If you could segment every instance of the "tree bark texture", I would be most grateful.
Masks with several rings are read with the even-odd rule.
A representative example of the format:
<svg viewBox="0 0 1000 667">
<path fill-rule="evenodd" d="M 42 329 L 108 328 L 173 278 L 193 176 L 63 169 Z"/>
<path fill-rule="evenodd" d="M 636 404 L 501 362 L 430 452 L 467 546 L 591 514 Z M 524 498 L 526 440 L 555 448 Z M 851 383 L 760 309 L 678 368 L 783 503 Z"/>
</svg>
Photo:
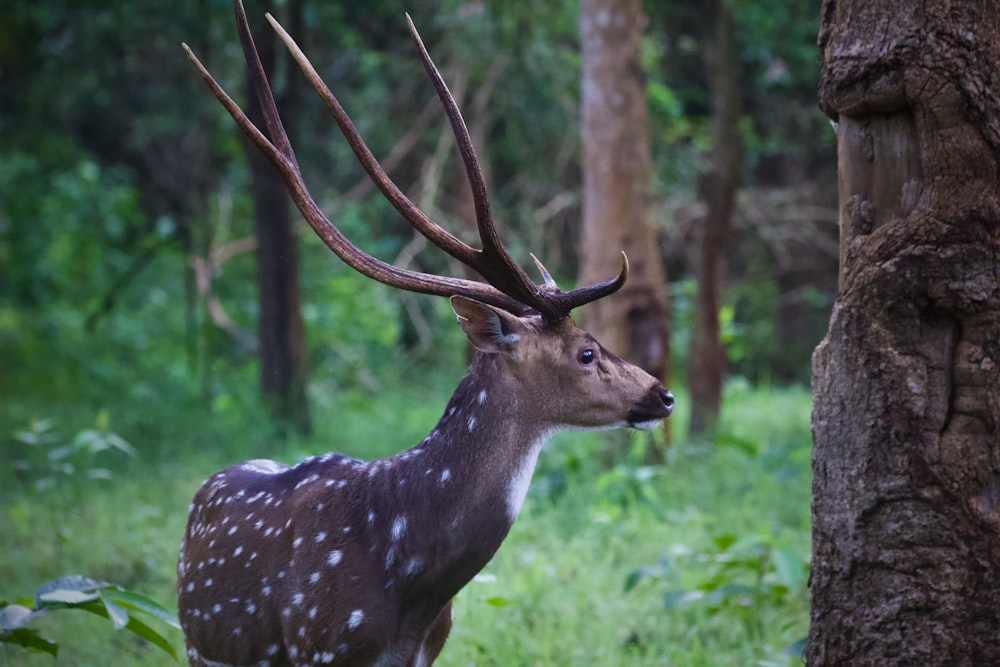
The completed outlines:
<svg viewBox="0 0 1000 667">
<path fill-rule="evenodd" d="M 743 144 L 739 124 L 741 109 L 737 65 L 733 51 L 733 23 L 731 9 L 725 0 L 706 0 L 704 12 L 707 31 L 703 44 L 705 68 L 710 87 L 712 106 L 711 130 L 712 140 L 711 170 L 702 178 L 701 195 L 706 204 L 706 214 L 700 236 L 697 295 L 692 332 L 688 380 L 691 403 L 690 434 L 700 434 L 713 429 L 719 417 L 725 361 L 725 350 L 722 344 L 719 319 L 726 268 L 726 258 L 736 194 L 742 180 L 743 160 Z"/>
<path fill-rule="evenodd" d="M 814 354 L 814 485 L 811 631 L 806 656 L 809 665 L 1000 665 L 1000 276 L 1000 5 L 992 0 L 934 0 L 902 6 L 886 0 L 824 0 L 819 43 L 823 57 L 820 106 L 838 125 L 841 256 L 839 292 L 827 335 Z"/>
<path fill-rule="evenodd" d="M 305 364 L 305 332 L 300 303 L 298 245 L 288 195 L 279 173 L 256 147 L 245 142 L 255 213 L 256 251 L 260 307 L 259 332 L 262 395 L 276 420 L 292 427 L 301 434 L 308 434 L 311 429 L 306 391 L 307 375 Z M 256 27 L 254 37 L 265 72 L 272 81 L 276 65 L 276 35 L 267 24 Z M 299 109 L 297 87 L 289 85 L 283 98 L 277 100 L 287 132 L 293 137 Z M 247 108 L 248 116 L 260 129 L 265 127 L 258 99 L 251 93 Z M 291 27 L 301 23 L 301 7 L 293 1 L 289 6 Z"/>
<path fill-rule="evenodd" d="M 652 222 L 651 191 L 652 168 L 649 143 L 645 77 L 640 58 L 640 43 L 647 20 L 639 0 L 585 0 L 581 3 L 582 81 L 581 131 L 583 155 L 583 203 L 581 283 L 591 284 L 609 279 L 620 271 L 622 249 L 629 255 L 630 273 L 626 284 L 617 295 L 589 304 L 586 315 L 587 326 L 602 343 L 663 381 L 669 373 L 669 318 L 667 284 Z"/>
</svg>

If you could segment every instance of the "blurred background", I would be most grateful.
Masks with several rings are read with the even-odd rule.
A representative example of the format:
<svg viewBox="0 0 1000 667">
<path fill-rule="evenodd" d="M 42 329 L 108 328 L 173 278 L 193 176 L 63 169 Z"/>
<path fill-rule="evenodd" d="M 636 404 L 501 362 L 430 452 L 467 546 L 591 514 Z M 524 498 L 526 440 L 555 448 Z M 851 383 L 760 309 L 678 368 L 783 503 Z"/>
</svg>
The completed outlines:
<svg viewBox="0 0 1000 667">
<path fill-rule="evenodd" d="M 418 60 L 402 12 L 409 12 L 465 114 L 491 189 L 491 202 L 506 245 L 525 267 L 533 251 L 565 289 L 601 270 L 597 237 L 613 256 L 633 238 L 646 254 L 633 278 L 654 296 L 644 315 L 664 345 L 634 344 L 648 330 L 636 307 L 613 316 L 577 315 L 604 341 L 658 373 L 679 399 L 666 433 L 613 435 L 564 434 L 542 454 L 525 510 L 495 561 L 459 596 L 454 633 L 440 660 L 444 665 L 702 665 L 795 664 L 808 619 L 810 354 L 825 332 L 837 278 L 836 144 L 831 126 L 817 108 L 819 6 L 807 0 L 675 0 L 639 3 L 392 1 L 339 3 L 287 0 L 246 6 L 306 180 L 330 219 L 366 252 L 408 268 L 462 277 L 462 268 L 423 241 L 376 192 L 308 84 L 265 29 L 268 10 L 296 37 L 397 184 L 437 222 L 476 244 L 471 201 L 450 129 Z M 433 427 L 470 354 L 446 300 L 396 292 L 353 273 L 313 236 L 181 52 L 187 42 L 237 100 L 246 100 L 246 75 L 229 3 L 218 1 L 5 2 L 0 33 L 0 439 L 0 599 L 15 599 L 57 575 L 77 573 L 121 583 L 173 609 L 173 570 L 188 503 L 201 480 L 230 462 L 262 456 L 288 461 L 332 449 L 371 459 L 414 445 Z M 593 220 L 607 191 L 587 174 L 609 148 L 596 133 L 619 118 L 649 151 L 635 217 Z M 162 664 L 163 654 L 93 618 L 39 620 L 60 646 L 60 663 L 86 665 Z M 638 111 L 599 115 L 601 78 L 603 14 L 611 6 L 624 13 L 638 47 L 624 77 L 639 86 Z M 0 664 L 45 664 L 52 659 L 0 644 Z"/>
</svg>

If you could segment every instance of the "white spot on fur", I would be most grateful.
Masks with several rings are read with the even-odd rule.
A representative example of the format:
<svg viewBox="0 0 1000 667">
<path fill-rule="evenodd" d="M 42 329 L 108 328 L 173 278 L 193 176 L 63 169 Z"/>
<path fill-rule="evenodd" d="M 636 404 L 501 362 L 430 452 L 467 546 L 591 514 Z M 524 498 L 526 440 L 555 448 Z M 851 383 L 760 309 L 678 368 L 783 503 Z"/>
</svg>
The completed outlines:
<svg viewBox="0 0 1000 667">
<path fill-rule="evenodd" d="M 474 416 L 470 416 L 468 420 L 467 426 L 470 433 L 474 430 L 476 422 L 476 420 Z"/>
<path fill-rule="evenodd" d="M 485 390 L 481 390 L 478 395 L 477 397 L 477 401 L 479 405 L 483 405 L 484 404 L 487 397 L 487 394 Z"/>
<path fill-rule="evenodd" d="M 320 543 L 326 539 L 327 533 L 323 531 L 320 532 L 316 534 L 315 541 L 316 543 Z"/>
<path fill-rule="evenodd" d="M 423 563 L 421 558 L 414 556 L 406 561 L 403 571 L 406 576 L 412 576 L 423 570 Z"/>
<path fill-rule="evenodd" d="M 394 519 L 391 530 L 391 539 L 394 541 L 398 541 L 406 531 L 407 524 L 407 520 L 405 516 L 400 515 Z"/>
<path fill-rule="evenodd" d="M 354 609 L 351 613 L 347 622 L 347 627 L 351 630 L 355 630 L 361 623 L 364 619 L 364 612 L 360 609 Z"/>
<path fill-rule="evenodd" d="M 338 550 L 334 550 L 329 553 L 327 560 L 327 564 L 332 567 L 336 566 L 341 562 L 342 558 L 342 551 Z"/>
<path fill-rule="evenodd" d="M 445 468 L 442 472 L 440 477 L 440 481 L 442 484 L 448 480 L 449 480 L 451 476 L 450 469 Z"/>
<path fill-rule="evenodd" d="M 242 464 L 241 468 L 250 472 L 271 475 L 278 474 L 288 469 L 289 466 L 272 460 L 262 459 L 254 459 L 246 462 Z"/>
</svg>

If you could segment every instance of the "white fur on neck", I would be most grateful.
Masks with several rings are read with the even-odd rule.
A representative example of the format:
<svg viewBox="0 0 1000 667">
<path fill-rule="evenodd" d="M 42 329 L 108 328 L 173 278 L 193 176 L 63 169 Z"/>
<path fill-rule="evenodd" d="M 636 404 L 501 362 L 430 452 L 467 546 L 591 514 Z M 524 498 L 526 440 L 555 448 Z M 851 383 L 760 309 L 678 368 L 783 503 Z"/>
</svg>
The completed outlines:
<svg viewBox="0 0 1000 667">
<path fill-rule="evenodd" d="M 520 461 L 509 482 L 507 498 L 508 516 L 512 522 L 517 518 L 527 493 L 540 451 L 555 431 L 546 431 L 531 443 L 523 457 Z"/>
</svg>

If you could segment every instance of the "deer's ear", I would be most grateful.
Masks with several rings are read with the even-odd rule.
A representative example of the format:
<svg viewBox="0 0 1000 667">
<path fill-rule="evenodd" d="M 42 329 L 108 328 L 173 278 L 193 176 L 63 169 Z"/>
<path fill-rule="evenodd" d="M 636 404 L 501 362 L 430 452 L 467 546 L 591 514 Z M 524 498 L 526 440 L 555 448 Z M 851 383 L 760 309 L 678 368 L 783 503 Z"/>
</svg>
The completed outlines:
<svg viewBox="0 0 1000 667">
<path fill-rule="evenodd" d="M 451 304 L 460 325 L 474 347 L 481 351 L 491 353 L 503 353 L 513 356 L 525 327 L 521 319 L 510 313 L 475 300 L 460 296 L 452 296 Z"/>
</svg>

